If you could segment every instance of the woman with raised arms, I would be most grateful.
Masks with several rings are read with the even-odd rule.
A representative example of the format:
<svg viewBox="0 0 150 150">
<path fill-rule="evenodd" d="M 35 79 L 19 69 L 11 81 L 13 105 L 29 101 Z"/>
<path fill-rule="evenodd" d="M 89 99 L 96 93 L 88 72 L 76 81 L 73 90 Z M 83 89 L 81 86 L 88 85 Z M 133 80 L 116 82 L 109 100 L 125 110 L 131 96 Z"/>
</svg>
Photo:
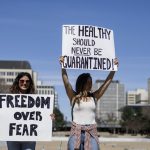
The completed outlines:
<svg viewBox="0 0 150 150">
<path fill-rule="evenodd" d="M 79 75 L 76 81 L 76 84 L 75 89 L 74 91 L 71 84 L 69 81 L 66 69 L 62 68 L 62 77 L 64 85 L 66 92 L 71 104 L 72 110 L 72 123 L 70 135 L 68 142 L 68 150 L 99 150 L 99 142 L 97 132 L 97 126 L 95 118 L 96 105 L 97 101 L 101 98 L 112 81 L 115 73 L 115 71 L 110 71 L 110 72 L 101 87 L 97 90 L 93 92 L 91 92 L 92 84 L 92 78 L 90 74 L 88 73 L 84 73 Z M 64 58 L 62 55 L 59 60 L 61 64 L 62 66 L 64 62 Z M 114 60 L 114 64 L 118 66 L 118 62 L 117 58 L 115 59 Z"/>
</svg>

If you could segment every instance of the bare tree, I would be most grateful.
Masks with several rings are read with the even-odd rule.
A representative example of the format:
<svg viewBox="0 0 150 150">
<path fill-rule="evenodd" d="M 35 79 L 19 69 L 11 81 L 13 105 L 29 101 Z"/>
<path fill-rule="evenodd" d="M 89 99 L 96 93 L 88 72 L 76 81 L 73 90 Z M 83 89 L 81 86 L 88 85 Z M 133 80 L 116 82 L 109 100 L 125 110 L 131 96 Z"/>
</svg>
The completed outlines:
<svg viewBox="0 0 150 150">
<path fill-rule="evenodd" d="M 114 135 L 116 132 L 116 125 L 117 119 L 115 115 L 113 114 L 115 113 L 108 113 L 107 116 L 108 120 L 107 120 L 112 127 Z"/>
</svg>

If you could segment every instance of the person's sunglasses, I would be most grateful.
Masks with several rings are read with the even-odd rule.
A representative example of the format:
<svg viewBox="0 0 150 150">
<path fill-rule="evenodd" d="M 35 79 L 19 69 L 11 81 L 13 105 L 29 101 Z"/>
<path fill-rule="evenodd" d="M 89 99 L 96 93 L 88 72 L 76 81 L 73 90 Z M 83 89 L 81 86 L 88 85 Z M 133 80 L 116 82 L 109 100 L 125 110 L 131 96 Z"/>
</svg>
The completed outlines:
<svg viewBox="0 0 150 150">
<path fill-rule="evenodd" d="M 18 81 L 22 84 L 25 82 L 28 84 L 30 83 L 30 80 L 24 80 L 22 79 Z"/>
</svg>

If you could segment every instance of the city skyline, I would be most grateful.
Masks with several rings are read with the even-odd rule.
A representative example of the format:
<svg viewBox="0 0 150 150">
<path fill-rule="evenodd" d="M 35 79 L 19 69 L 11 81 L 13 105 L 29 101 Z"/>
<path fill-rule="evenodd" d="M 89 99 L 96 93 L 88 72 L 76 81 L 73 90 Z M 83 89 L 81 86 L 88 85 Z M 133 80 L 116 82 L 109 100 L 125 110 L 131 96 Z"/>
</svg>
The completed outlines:
<svg viewBox="0 0 150 150">
<path fill-rule="evenodd" d="M 64 115 L 70 118 L 70 106 L 69 101 L 66 95 L 61 76 L 59 60 L 59 56 L 61 56 L 62 36 L 62 25 L 67 24 L 76 24 L 93 25 L 112 29 L 114 33 L 116 56 L 119 60 L 119 68 L 114 79 L 118 80 L 125 85 L 126 90 L 133 90 L 137 88 L 143 88 L 147 89 L 147 81 L 150 76 L 149 69 L 150 58 L 149 51 L 150 47 L 149 43 L 150 23 L 149 17 L 150 11 L 150 3 L 148 0 L 142 1 L 143 0 L 123 1 L 116 0 L 114 1 L 97 1 L 99 0 L 91 1 L 71 1 L 67 0 L 61 1 L 57 0 L 53 2 L 47 0 L 43 1 L 37 0 L 23 0 L 21 1 L 17 0 L 11 1 L 0 1 L 0 40 L 1 42 L 0 47 L 1 53 L 0 60 L 26 60 L 30 62 L 33 70 L 37 72 L 39 79 L 50 85 L 55 86 L 58 93 L 59 104 L 60 108 Z M 109 72 L 97 71 L 89 71 L 93 78 L 93 84 L 96 79 L 105 79 L 108 73 Z M 88 72 L 84 70 L 68 70 L 69 78 L 74 87 L 76 78 L 81 72 Z"/>
</svg>

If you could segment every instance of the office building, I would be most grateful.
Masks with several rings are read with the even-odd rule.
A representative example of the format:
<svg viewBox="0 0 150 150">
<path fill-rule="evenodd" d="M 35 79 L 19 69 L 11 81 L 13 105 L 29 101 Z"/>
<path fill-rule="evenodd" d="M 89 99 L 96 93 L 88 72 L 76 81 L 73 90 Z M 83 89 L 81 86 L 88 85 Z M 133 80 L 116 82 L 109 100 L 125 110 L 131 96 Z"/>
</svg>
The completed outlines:
<svg viewBox="0 0 150 150">
<path fill-rule="evenodd" d="M 96 116 L 98 120 L 100 120 L 101 123 L 108 124 L 111 119 L 118 123 L 119 125 L 119 121 L 121 118 L 121 113 L 122 112 L 118 111 L 126 105 L 125 90 L 124 85 L 120 83 L 119 82 L 117 79 L 116 81 L 112 81 L 111 83 L 104 94 L 100 99 L 97 104 Z M 97 90 L 104 82 L 104 80 L 97 80 L 95 84 L 94 85 L 93 90 Z"/>
<path fill-rule="evenodd" d="M 127 105 L 142 104 L 148 104 L 148 91 L 144 89 L 137 89 L 134 91 L 128 91 L 127 94 Z"/>
<path fill-rule="evenodd" d="M 54 107 L 55 107 L 59 108 L 58 101 L 58 95 L 56 91 L 55 90 L 54 86 L 46 85 L 45 84 L 43 85 L 44 84 L 40 81 L 38 81 L 37 84 L 37 94 L 47 94 L 54 95 Z"/>
<path fill-rule="evenodd" d="M 127 94 L 127 105 L 131 105 L 136 104 L 136 98 L 137 94 L 136 91 L 128 91 Z"/>
</svg>

